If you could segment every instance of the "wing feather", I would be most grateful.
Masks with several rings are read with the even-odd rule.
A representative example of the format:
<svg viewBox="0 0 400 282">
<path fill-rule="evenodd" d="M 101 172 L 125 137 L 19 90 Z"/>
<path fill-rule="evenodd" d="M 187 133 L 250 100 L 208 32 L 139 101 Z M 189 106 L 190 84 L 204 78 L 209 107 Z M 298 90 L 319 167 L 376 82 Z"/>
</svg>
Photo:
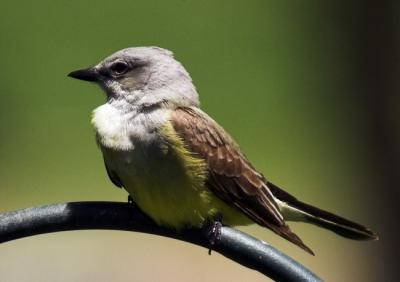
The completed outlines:
<svg viewBox="0 0 400 282">
<path fill-rule="evenodd" d="M 107 163 L 105 159 L 104 158 L 104 162 L 107 174 L 112 183 L 119 188 L 122 188 L 123 186 L 123 185 L 120 179 L 116 173 L 107 166 Z"/>
<path fill-rule="evenodd" d="M 182 139 L 190 152 L 206 160 L 208 167 L 208 177 L 207 184 L 210 190 L 214 192 L 217 196 L 229 204 L 236 207 L 254 221 L 262 226 L 269 228 L 278 234 L 299 246 L 308 252 L 313 254 L 311 250 L 305 245 L 298 236 L 291 231 L 284 221 L 277 204 L 264 178 L 251 164 L 241 152 L 239 148 L 230 136 L 213 120 L 198 108 L 178 108 L 171 114 L 171 121 L 174 128 L 177 133 Z"/>
</svg>

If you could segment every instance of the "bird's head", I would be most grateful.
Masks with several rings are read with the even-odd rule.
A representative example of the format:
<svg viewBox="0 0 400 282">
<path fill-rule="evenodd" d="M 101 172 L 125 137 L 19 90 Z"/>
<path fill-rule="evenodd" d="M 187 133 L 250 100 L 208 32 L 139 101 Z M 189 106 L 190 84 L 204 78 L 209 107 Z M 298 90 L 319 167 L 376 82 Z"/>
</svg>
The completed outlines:
<svg viewBox="0 0 400 282">
<path fill-rule="evenodd" d="M 71 72 L 68 76 L 78 79 L 97 83 L 106 92 L 108 101 L 123 100 L 136 105 L 153 106 L 161 103 L 168 104 L 175 106 L 198 106 L 198 96 L 194 86 L 189 75 L 183 66 L 176 60 L 175 60 L 171 51 L 157 47 L 134 47 L 121 50 L 106 58 L 95 66 Z"/>
</svg>

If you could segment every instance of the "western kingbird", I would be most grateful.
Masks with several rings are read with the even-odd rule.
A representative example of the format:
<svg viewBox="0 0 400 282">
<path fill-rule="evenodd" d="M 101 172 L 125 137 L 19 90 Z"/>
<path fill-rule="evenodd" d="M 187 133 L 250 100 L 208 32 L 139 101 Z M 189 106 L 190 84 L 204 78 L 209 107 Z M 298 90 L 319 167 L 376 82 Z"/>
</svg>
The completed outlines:
<svg viewBox="0 0 400 282">
<path fill-rule="evenodd" d="M 254 222 L 273 231 L 311 254 L 314 254 L 289 227 L 285 221 L 303 221 L 323 227 L 345 237 L 359 240 L 366 239 L 377 239 L 377 235 L 364 226 L 302 202 L 265 179 L 263 175 L 257 171 L 241 152 L 238 146 L 222 127 L 199 108 L 198 94 L 187 71 L 174 57 L 171 51 L 157 47 L 137 47 L 120 50 L 108 57 L 95 66 L 72 72 L 68 76 L 78 79 L 97 83 L 106 92 L 107 102 L 93 111 L 92 123 L 95 129 L 97 142 L 103 154 L 106 169 L 110 179 L 116 186 L 125 188 L 138 206 L 158 224 L 178 231 L 186 227 L 200 227 L 208 220 L 220 216 L 224 224 L 232 226 L 250 224 Z"/>
</svg>

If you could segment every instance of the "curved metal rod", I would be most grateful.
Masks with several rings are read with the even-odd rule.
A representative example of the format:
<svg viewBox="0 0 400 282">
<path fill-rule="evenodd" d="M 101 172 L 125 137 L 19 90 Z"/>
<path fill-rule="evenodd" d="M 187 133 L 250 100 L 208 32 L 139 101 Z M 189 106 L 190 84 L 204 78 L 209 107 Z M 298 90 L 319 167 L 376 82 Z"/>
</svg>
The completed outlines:
<svg viewBox="0 0 400 282">
<path fill-rule="evenodd" d="M 132 231 L 158 235 L 180 240 L 208 248 L 210 243 L 202 229 L 192 229 L 177 233 L 171 230 L 158 226 L 137 207 L 133 204 L 114 202 L 73 202 L 68 203 L 29 208 L 0 214 L 0 243 L 34 235 L 54 232 L 74 230 L 101 229 Z M 228 258 L 249 268 L 256 270 L 277 281 L 321 281 L 317 276 L 300 264 L 271 246 L 240 231 L 227 227 L 222 227 L 220 239 L 213 249 Z"/>
</svg>

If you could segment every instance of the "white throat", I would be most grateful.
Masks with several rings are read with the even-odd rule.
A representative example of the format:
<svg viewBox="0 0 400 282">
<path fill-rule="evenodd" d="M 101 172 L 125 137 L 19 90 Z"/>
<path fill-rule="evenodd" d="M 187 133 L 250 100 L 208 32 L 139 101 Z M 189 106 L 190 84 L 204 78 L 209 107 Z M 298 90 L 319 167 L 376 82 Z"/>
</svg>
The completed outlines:
<svg viewBox="0 0 400 282">
<path fill-rule="evenodd" d="M 97 108 L 93 111 L 92 122 L 97 134 L 97 139 L 100 145 L 110 149 L 127 151 L 128 150 L 132 150 L 136 147 L 151 143 L 155 141 L 159 138 L 158 129 L 163 126 L 168 119 L 169 114 L 169 110 L 161 107 L 150 111 L 142 111 L 141 108 L 125 104 L 128 102 L 119 100 L 117 101 L 111 101 Z"/>
</svg>

